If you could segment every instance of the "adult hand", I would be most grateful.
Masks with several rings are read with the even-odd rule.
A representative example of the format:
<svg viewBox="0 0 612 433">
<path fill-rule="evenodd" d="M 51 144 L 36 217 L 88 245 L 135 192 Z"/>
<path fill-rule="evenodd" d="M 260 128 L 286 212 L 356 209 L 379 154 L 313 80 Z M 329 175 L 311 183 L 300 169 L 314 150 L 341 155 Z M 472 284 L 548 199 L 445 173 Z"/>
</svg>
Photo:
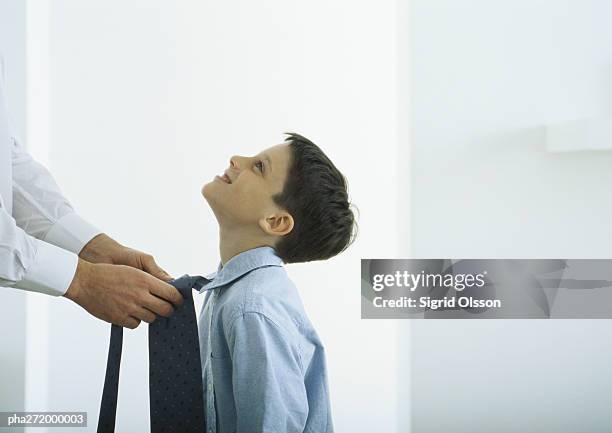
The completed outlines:
<svg viewBox="0 0 612 433">
<path fill-rule="evenodd" d="M 156 319 L 156 314 L 168 317 L 174 312 L 173 304 L 177 306 L 182 304 L 183 298 L 179 291 L 173 286 L 141 270 L 130 266 L 101 263 L 95 265 L 79 258 L 76 274 L 72 282 L 64 296 L 78 304 L 91 314 L 108 322 L 132 329 L 136 328 L 142 320 L 151 323 Z"/>
<path fill-rule="evenodd" d="M 91 263 L 105 263 L 130 266 L 144 271 L 156 277 L 165 281 L 173 279 L 166 271 L 159 267 L 152 256 L 143 252 L 124 246 L 103 233 L 96 236 L 85 245 L 79 254 L 79 257 Z"/>
</svg>

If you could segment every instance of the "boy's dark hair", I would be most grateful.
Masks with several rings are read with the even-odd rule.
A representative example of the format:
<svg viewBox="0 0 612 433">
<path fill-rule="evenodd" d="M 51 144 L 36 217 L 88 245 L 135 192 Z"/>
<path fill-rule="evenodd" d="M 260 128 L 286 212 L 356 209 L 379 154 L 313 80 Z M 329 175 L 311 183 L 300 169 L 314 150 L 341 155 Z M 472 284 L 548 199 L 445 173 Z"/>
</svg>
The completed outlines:
<svg viewBox="0 0 612 433">
<path fill-rule="evenodd" d="M 347 180 L 319 147 L 308 139 L 296 133 L 284 133 L 290 136 L 284 140 L 289 142 L 291 160 L 285 184 L 282 192 L 272 197 L 275 203 L 287 210 L 294 218 L 294 226 L 291 232 L 279 239 L 275 247 L 277 253 L 285 263 L 294 263 L 328 259 L 343 251 L 354 242 L 357 234 L 357 223 L 351 207 L 356 207 L 348 201 Z"/>
</svg>

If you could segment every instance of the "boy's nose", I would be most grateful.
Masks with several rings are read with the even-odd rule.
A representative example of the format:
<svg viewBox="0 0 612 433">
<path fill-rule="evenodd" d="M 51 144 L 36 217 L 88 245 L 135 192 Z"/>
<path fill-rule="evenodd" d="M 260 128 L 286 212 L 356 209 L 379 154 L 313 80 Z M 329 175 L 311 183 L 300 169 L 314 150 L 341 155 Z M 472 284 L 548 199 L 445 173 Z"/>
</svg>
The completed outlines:
<svg viewBox="0 0 612 433">
<path fill-rule="evenodd" d="M 246 167 L 248 166 L 248 160 L 252 158 L 235 155 L 230 158 L 230 169 L 241 170 L 243 166 Z"/>
<path fill-rule="evenodd" d="M 239 164 L 238 161 L 240 157 L 235 155 L 230 158 L 230 168 L 237 169 L 239 168 Z"/>
</svg>

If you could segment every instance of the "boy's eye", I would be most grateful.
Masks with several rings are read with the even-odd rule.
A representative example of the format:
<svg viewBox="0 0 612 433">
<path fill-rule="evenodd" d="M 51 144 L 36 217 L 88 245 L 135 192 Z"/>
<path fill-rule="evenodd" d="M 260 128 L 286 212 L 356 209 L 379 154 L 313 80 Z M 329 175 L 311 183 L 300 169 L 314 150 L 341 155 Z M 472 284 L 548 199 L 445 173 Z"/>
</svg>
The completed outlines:
<svg viewBox="0 0 612 433">
<path fill-rule="evenodd" d="M 264 172 L 263 171 L 264 165 L 262 160 L 260 160 L 256 162 L 255 166 L 258 167 L 259 167 L 260 171 Z"/>
</svg>

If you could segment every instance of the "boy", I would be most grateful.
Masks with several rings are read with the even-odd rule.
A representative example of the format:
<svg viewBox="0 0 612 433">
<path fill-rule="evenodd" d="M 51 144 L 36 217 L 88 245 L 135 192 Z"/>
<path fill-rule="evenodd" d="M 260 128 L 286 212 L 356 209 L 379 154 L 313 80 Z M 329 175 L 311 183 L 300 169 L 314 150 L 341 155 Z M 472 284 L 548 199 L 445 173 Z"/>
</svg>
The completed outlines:
<svg viewBox="0 0 612 433">
<path fill-rule="evenodd" d="M 210 281 L 201 289 L 206 295 L 199 322 L 200 343 L 207 431 L 219 433 L 290 432 L 331 433 L 333 429 L 329 399 L 324 348 L 305 312 L 297 290 L 285 271 L 283 264 L 327 259 L 345 250 L 355 239 L 356 222 L 348 200 L 346 180 L 318 146 L 299 134 L 289 133 L 284 143 L 272 147 L 253 157 L 233 156 L 227 171 L 202 187 L 202 193 L 209 204 L 219 224 L 221 261 L 216 272 L 207 276 Z"/>
</svg>

